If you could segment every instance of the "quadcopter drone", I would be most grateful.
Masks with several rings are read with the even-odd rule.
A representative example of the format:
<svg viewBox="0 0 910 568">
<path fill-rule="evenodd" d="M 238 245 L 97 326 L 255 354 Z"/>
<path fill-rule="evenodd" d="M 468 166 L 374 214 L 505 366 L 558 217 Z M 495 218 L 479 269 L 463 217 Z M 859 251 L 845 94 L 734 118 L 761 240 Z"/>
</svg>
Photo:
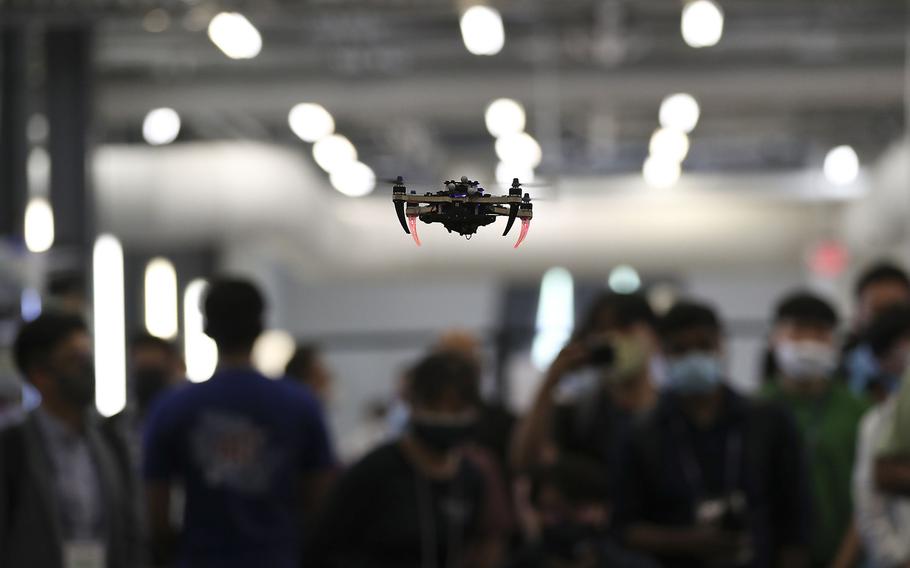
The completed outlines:
<svg viewBox="0 0 910 568">
<path fill-rule="evenodd" d="M 530 195 L 523 192 L 518 178 L 514 178 L 508 196 L 495 197 L 485 192 L 478 182 L 462 177 L 460 181 L 444 181 L 445 190 L 434 193 L 430 192 L 418 196 L 414 190 L 409 193 L 400 175 L 394 183 L 392 198 L 398 218 L 404 231 L 412 236 L 417 246 L 421 245 L 417 230 L 417 219 L 427 224 L 439 222 L 451 233 L 455 232 L 470 239 L 480 227 L 492 224 L 498 216 L 509 217 L 503 235 L 509 233 L 516 219 L 521 219 L 521 230 L 514 248 L 518 248 L 527 236 L 533 213 Z"/>
</svg>

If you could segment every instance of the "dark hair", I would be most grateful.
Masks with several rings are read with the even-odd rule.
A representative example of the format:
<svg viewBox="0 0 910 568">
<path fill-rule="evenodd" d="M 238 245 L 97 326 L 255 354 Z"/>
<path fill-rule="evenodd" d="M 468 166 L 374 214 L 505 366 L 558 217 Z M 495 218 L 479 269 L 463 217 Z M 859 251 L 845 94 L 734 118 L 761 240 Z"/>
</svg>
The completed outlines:
<svg viewBox="0 0 910 568">
<path fill-rule="evenodd" d="M 164 352 L 169 356 L 178 356 L 179 352 L 177 346 L 174 342 L 152 335 L 146 332 L 141 331 L 136 333 L 131 337 L 129 345 L 131 350 L 144 349 L 157 349 Z"/>
<path fill-rule="evenodd" d="M 564 499 L 573 505 L 580 505 L 594 502 L 607 503 L 610 499 L 610 495 L 608 475 L 603 465 L 589 458 L 572 455 L 561 455 L 555 463 L 543 466 L 533 471 L 531 477 L 531 502 L 539 506 L 540 495 L 545 487 L 551 487 L 557 490 Z"/>
<path fill-rule="evenodd" d="M 204 309 L 206 320 L 206 332 L 216 343 L 221 350 L 231 351 L 241 349 L 250 349 L 263 330 L 263 314 L 266 306 L 263 297 L 256 285 L 246 280 L 235 278 L 221 278 L 212 282 L 205 296 Z"/>
<path fill-rule="evenodd" d="M 833 306 L 827 301 L 819 296 L 807 291 L 797 291 L 786 296 L 778 303 L 775 312 L 775 323 L 786 321 L 815 325 L 819 325 L 830 328 L 835 328 L 838 324 L 839 318 Z"/>
<path fill-rule="evenodd" d="M 454 392 L 465 402 L 474 404 L 480 402 L 479 387 L 480 373 L 479 368 L 475 361 L 458 353 L 448 352 L 439 352 L 428 355 L 417 363 L 410 371 L 408 375 L 408 386 L 409 392 L 414 402 L 431 404 L 437 402 L 447 395 Z"/>
<path fill-rule="evenodd" d="M 715 310 L 706 304 L 688 300 L 677 302 L 660 321 L 659 326 L 660 335 L 665 338 L 672 334 L 698 327 L 708 328 L 719 333 L 722 327 Z"/>
<path fill-rule="evenodd" d="M 902 304 L 889 307 L 873 319 L 863 338 L 876 357 L 884 357 L 901 338 L 910 336 L 910 304 Z"/>
<path fill-rule="evenodd" d="M 910 290 L 910 279 L 905 271 L 893 263 L 885 262 L 881 262 L 870 267 L 861 274 L 857 281 L 854 293 L 856 298 L 859 298 L 869 286 L 884 282 L 897 282 Z"/>
<path fill-rule="evenodd" d="M 285 375 L 297 379 L 304 380 L 308 379 L 309 371 L 319 355 L 319 347 L 315 344 L 298 345 L 293 355 L 286 365 L 285 371 Z"/>
<path fill-rule="evenodd" d="M 576 339 L 581 339 L 592 333 L 605 312 L 610 321 L 610 326 L 617 328 L 626 328 L 635 324 L 643 323 L 653 328 L 656 327 L 657 318 L 646 298 L 640 294 L 620 294 L 609 292 L 605 292 L 595 299 L 588 308 L 582 324 L 576 328 L 574 335 Z"/>
<path fill-rule="evenodd" d="M 81 317 L 74 315 L 50 312 L 46 312 L 34 320 L 23 325 L 20 329 L 14 344 L 14 357 L 17 368 L 26 378 L 36 366 L 43 364 L 54 350 L 74 333 L 79 332 L 87 332 L 87 326 Z"/>
</svg>

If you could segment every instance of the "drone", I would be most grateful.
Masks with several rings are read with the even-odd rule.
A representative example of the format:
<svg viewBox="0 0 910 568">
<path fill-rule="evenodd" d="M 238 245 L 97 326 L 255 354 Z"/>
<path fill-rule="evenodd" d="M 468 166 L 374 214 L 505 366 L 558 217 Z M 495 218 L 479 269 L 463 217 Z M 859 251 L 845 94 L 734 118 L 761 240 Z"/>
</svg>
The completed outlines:
<svg viewBox="0 0 910 568">
<path fill-rule="evenodd" d="M 516 220 L 521 219 L 520 235 L 513 248 L 518 248 L 527 236 L 533 212 L 530 194 L 524 192 L 518 178 L 513 179 L 508 196 L 496 197 L 485 192 L 478 182 L 463 176 L 459 181 L 451 180 L 443 182 L 445 190 L 417 195 L 416 191 L 408 192 L 403 177 L 399 176 L 394 182 L 392 197 L 398 219 L 405 233 L 411 235 L 418 247 L 422 245 L 416 229 L 418 219 L 428 224 L 441 223 L 450 233 L 455 232 L 470 240 L 479 228 L 493 223 L 499 215 L 509 218 L 502 236 L 508 235 Z"/>
</svg>

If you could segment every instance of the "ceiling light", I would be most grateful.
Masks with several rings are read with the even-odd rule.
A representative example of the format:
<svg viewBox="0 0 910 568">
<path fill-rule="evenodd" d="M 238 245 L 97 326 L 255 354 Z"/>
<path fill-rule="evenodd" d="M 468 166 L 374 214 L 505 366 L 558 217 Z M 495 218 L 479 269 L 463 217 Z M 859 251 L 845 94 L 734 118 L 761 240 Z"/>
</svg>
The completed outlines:
<svg viewBox="0 0 910 568">
<path fill-rule="evenodd" d="M 296 350 L 296 343 L 292 335 L 286 331 L 276 329 L 264 332 L 255 342 L 252 353 L 253 363 L 257 370 L 269 377 L 278 378 L 283 377 L 285 368 Z"/>
<path fill-rule="evenodd" d="M 330 172 L 330 181 L 333 187 L 341 193 L 350 197 L 359 197 L 364 196 L 370 193 L 375 189 L 376 181 L 375 175 L 372 169 L 368 166 L 360 162 L 353 162 Z"/>
<path fill-rule="evenodd" d="M 529 133 L 521 132 L 500 137 L 496 140 L 495 147 L 496 153 L 500 160 L 510 165 L 514 165 L 526 168 L 535 168 L 540 165 L 542 158 L 542 151 L 538 142 Z"/>
<path fill-rule="evenodd" d="M 847 145 L 842 145 L 831 149 L 827 154 L 824 160 L 823 170 L 825 175 L 829 182 L 836 185 L 846 185 L 855 181 L 859 173 L 859 159 L 854 149 Z"/>
<path fill-rule="evenodd" d="M 332 134 L 318 140 L 313 146 L 312 151 L 314 159 L 319 166 L 326 172 L 331 173 L 337 169 L 348 165 L 357 161 L 358 156 L 355 146 L 345 137 L 338 134 Z"/>
<path fill-rule="evenodd" d="M 679 162 L 653 156 L 649 156 L 644 163 L 642 172 L 645 182 L 650 186 L 654 188 L 661 189 L 669 188 L 676 184 L 679 179 L 681 174 L 681 170 Z"/>
<path fill-rule="evenodd" d="M 96 240 L 93 251 L 93 279 L 92 283 L 94 312 L 93 323 L 95 374 L 95 398 L 97 410 L 104 416 L 108 417 L 120 412 L 126 405 L 126 360 L 124 263 L 123 250 L 119 241 L 113 235 L 102 235 Z"/>
<path fill-rule="evenodd" d="M 641 279 L 637 271 L 632 267 L 628 265 L 618 265 L 611 272 L 608 279 L 608 286 L 614 292 L 620 294 L 632 294 L 638 291 L 641 286 Z"/>
<path fill-rule="evenodd" d="M 531 355 L 532 361 L 536 368 L 542 370 L 547 368 L 553 361 L 569 339 L 574 325 L 574 281 L 571 273 L 566 268 L 556 267 L 548 270 L 542 278 L 536 317 L 535 334 L 532 344 Z"/>
<path fill-rule="evenodd" d="M 24 223 L 24 233 L 26 245 L 29 251 L 36 253 L 45 252 L 51 248 L 55 239 L 54 217 L 50 203 L 45 198 L 37 197 L 30 200 L 26 208 Z"/>
<path fill-rule="evenodd" d="M 496 9 L 486 6 L 477 5 L 469 8 L 461 15 L 460 28 L 465 46 L 469 52 L 475 55 L 494 55 L 500 52 L 504 44 L 505 38 L 503 23 L 500 14 Z"/>
<path fill-rule="evenodd" d="M 501 98 L 492 102 L 487 108 L 485 114 L 485 120 L 486 126 L 491 135 L 495 137 L 500 137 L 506 135 L 519 133 L 524 130 L 526 122 L 526 115 L 524 107 L 518 102 L 512 99 L 505 98 Z"/>
<path fill-rule="evenodd" d="M 218 351 L 215 342 L 204 333 L 204 318 L 201 307 L 203 298 L 208 286 L 207 282 L 202 279 L 196 279 L 189 283 L 184 292 L 184 352 L 187 377 L 192 382 L 201 382 L 209 379 L 216 369 L 218 360 Z"/>
<path fill-rule="evenodd" d="M 165 258 L 158 257 L 151 260 L 146 266 L 144 282 L 145 308 L 145 323 L 147 331 L 154 336 L 169 340 L 175 338 L 178 333 L 178 302 L 177 275 L 173 264 Z"/>
<path fill-rule="evenodd" d="M 650 139 L 649 150 L 651 155 L 663 159 L 681 162 L 685 159 L 690 147 L 690 143 L 687 135 L 683 132 L 679 130 L 667 128 L 660 128 L 655 131 Z"/>
<path fill-rule="evenodd" d="M 260 33 L 246 17 L 239 13 L 233 12 L 223 12 L 216 15 L 208 25 L 208 35 L 211 41 L 227 56 L 232 59 L 250 59 L 255 57 L 260 53 L 262 46 L 262 41 Z"/>
<path fill-rule="evenodd" d="M 165 107 L 151 110 L 146 116 L 143 122 L 142 130 L 145 141 L 151 145 L 164 145 L 173 142 L 178 136 L 181 126 L 181 121 L 179 115 L 174 109 Z"/>
<path fill-rule="evenodd" d="M 686 4 L 683 8 L 681 22 L 681 30 L 684 41 L 691 47 L 696 48 L 710 47 L 717 44 L 723 35 L 724 16 L 721 8 L 713 0 L 694 0 Z"/>
<path fill-rule="evenodd" d="M 294 106 L 289 113 L 288 122 L 291 129 L 302 141 L 312 143 L 333 133 L 335 128 L 334 119 L 326 109 L 320 105 L 312 103 L 301 103 Z"/>
<path fill-rule="evenodd" d="M 659 120 L 662 127 L 674 129 L 686 133 L 691 132 L 697 124 L 700 116 L 700 110 L 699 105 L 695 99 L 690 95 L 686 93 L 679 93 L 668 96 L 661 103 L 659 114 Z"/>
</svg>

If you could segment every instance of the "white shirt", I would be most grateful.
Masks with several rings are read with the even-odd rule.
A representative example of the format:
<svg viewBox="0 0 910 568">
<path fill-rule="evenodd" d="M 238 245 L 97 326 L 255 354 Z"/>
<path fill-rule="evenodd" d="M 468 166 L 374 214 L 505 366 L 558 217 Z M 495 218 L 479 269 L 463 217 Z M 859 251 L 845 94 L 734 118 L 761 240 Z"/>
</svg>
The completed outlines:
<svg viewBox="0 0 910 568">
<path fill-rule="evenodd" d="M 867 554 L 870 568 L 892 568 L 910 562 L 910 499 L 897 497 L 880 492 L 875 486 L 874 465 L 883 429 L 894 413 L 895 399 L 891 398 L 884 403 L 868 411 L 861 421 L 858 438 L 856 459 L 853 479 L 854 509 L 859 534 Z"/>
</svg>

